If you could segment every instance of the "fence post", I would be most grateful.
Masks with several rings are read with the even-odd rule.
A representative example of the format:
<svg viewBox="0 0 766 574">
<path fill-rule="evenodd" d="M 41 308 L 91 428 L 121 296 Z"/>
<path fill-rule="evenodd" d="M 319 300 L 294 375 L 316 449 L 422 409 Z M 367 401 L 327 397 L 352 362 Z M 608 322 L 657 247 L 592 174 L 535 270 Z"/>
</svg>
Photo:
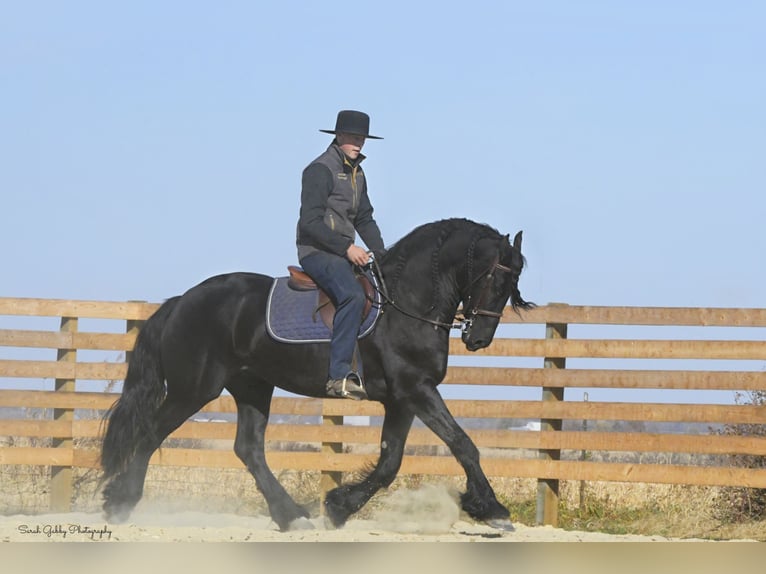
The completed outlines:
<svg viewBox="0 0 766 574">
<path fill-rule="evenodd" d="M 144 320 L 138 320 L 126 319 L 126 334 L 133 334 L 137 335 L 139 331 L 143 326 L 146 321 Z M 125 363 L 128 364 L 131 356 L 132 356 L 132 351 L 126 351 L 125 356 Z M 130 300 L 129 303 L 146 303 L 146 301 L 140 300 Z"/>
<path fill-rule="evenodd" d="M 580 479 L 579 488 L 579 506 L 580 510 L 584 510 L 585 500 L 585 480 Z M 583 448 L 581 451 L 580 460 L 583 461 L 587 460 L 588 456 L 588 452 Z M 588 423 L 587 419 L 583 419 L 582 424 L 582 431 L 587 433 L 588 427 Z M 583 403 L 587 403 L 589 399 L 589 396 L 587 392 L 583 392 Z"/>
<path fill-rule="evenodd" d="M 536 521 L 538 525 L 549 525 L 557 527 L 559 519 L 559 480 L 551 478 L 538 478 L 537 490 Z M 561 323 L 547 323 L 546 328 L 546 339 L 565 339 L 567 335 L 567 324 Z M 564 387 L 542 387 L 542 400 L 556 402 L 564 400 Z M 562 431 L 562 419 L 541 419 L 541 431 Z M 565 368 L 566 362 L 565 357 L 544 357 L 544 368 L 559 369 Z M 560 460 L 560 449 L 541 449 L 538 456 L 544 460 Z"/>
<path fill-rule="evenodd" d="M 324 467 L 321 471 L 320 485 L 321 497 L 321 512 L 323 512 L 325 494 L 331 490 L 341 485 L 342 477 L 342 472 L 327 470 Z M 343 452 L 343 444 L 336 442 L 322 442 L 321 449 L 323 455 L 341 453 Z M 323 407 L 322 422 L 323 426 L 342 426 L 344 418 L 342 415 L 325 415 Z M 323 400 L 323 405 L 325 404 L 325 400 Z"/>
<path fill-rule="evenodd" d="M 50 507 L 52 512 L 70 512 L 73 492 L 73 471 L 71 466 L 51 466 L 50 497 Z M 53 420 L 69 422 L 69 437 L 52 437 L 52 444 L 53 448 L 73 449 L 72 424 L 74 417 L 74 409 L 64 408 L 53 408 Z M 55 392 L 74 392 L 76 384 L 74 376 L 70 378 L 55 378 Z M 61 317 L 60 332 L 65 333 L 75 333 L 78 329 L 78 319 L 74 317 Z M 62 349 L 57 350 L 57 361 L 65 363 L 76 363 L 76 349 Z"/>
</svg>

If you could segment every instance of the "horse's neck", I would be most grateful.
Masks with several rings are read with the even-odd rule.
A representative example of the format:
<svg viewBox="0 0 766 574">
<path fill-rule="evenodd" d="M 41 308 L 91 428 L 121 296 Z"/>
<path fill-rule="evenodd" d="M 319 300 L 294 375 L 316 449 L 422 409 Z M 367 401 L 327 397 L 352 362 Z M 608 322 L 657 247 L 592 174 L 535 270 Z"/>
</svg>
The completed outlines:
<svg viewBox="0 0 766 574">
<path fill-rule="evenodd" d="M 464 271 L 460 262 L 445 266 L 436 273 L 430 261 L 426 264 L 422 262 L 418 264 L 408 261 L 404 265 L 400 271 L 395 264 L 383 268 L 384 278 L 393 277 L 393 283 L 388 286 L 389 294 L 396 304 L 405 305 L 413 312 L 427 314 L 432 318 L 438 315 L 440 320 L 451 321 L 460 302 L 457 274 Z"/>
</svg>

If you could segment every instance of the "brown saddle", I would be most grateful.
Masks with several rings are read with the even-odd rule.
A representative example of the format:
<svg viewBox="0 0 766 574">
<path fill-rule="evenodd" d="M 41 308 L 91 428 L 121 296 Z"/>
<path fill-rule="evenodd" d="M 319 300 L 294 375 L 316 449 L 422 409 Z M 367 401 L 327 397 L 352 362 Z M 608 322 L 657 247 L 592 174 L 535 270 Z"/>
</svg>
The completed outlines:
<svg viewBox="0 0 766 574">
<path fill-rule="evenodd" d="M 313 314 L 314 320 L 318 311 L 323 322 L 328 328 L 332 329 L 333 321 L 335 313 L 335 308 L 328 296 L 323 290 L 319 289 L 313 279 L 299 266 L 288 265 L 289 276 L 287 284 L 291 288 L 298 291 L 310 291 L 315 290 L 318 292 L 317 307 Z M 375 296 L 375 289 L 368 276 L 362 273 L 357 273 L 356 277 L 365 294 L 366 300 L 362 320 L 366 319 L 370 312 Z"/>
</svg>

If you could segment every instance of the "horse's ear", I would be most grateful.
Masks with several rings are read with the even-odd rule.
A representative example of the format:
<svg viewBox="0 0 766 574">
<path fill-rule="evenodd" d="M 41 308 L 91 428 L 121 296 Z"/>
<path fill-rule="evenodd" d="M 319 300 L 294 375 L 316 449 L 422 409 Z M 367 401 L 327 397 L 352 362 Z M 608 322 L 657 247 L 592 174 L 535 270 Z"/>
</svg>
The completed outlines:
<svg viewBox="0 0 766 574">
<path fill-rule="evenodd" d="M 513 245 L 520 253 L 521 251 L 522 239 L 522 231 L 519 231 L 515 236 L 514 238 Z"/>
<path fill-rule="evenodd" d="M 510 239 L 510 234 L 505 234 L 502 238 L 502 245 L 503 247 L 507 245 L 508 247 L 512 249 Z"/>
</svg>

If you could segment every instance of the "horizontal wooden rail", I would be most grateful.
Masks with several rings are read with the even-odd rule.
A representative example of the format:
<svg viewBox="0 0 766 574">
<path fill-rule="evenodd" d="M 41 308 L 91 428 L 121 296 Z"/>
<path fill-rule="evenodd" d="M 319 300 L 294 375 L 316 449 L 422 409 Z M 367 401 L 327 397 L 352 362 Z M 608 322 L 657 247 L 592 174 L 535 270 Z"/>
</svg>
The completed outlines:
<svg viewBox="0 0 766 574">
<path fill-rule="evenodd" d="M 766 327 L 766 309 L 758 308 L 693 308 L 671 307 L 626 307 L 580 306 L 560 304 L 551 304 L 518 313 L 507 307 L 501 320 L 502 323 L 581 324 L 659 326 L 713 326 L 736 327 Z"/>
<path fill-rule="evenodd" d="M 766 360 L 766 341 L 709 341 L 576 339 L 547 340 L 543 339 L 508 339 L 496 338 L 492 345 L 486 349 L 472 352 L 467 350 L 459 339 L 450 338 L 450 355 L 522 357 L 612 358 L 631 359 L 717 359 L 740 360 Z M 135 341 L 135 336 L 131 334 L 5 330 L 0 330 L 0 346 L 61 349 L 117 350 L 126 351 L 131 350 Z"/>
<path fill-rule="evenodd" d="M 484 459 L 482 466 L 488 476 L 514 476 L 524 478 L 543 478 L 578 480 L 685 484 L 699 485 L 744 486 L 754 488 L 766 488 L 766 470 L 731 467 L 698 467 L 686 465 L 671 465 L 569 461 L 552 461 L 525 459 L 493 459 Z M 338 454 L 272 451 L 267 453 L 267 462 L 275 470 L 321 470 L 353 472 L 375 462 L 376 455 L 346 453 Z M 49 448 L 28 448 L 0 449 L 0 464 L 50 464 L 98 468 L 99 451 Z M 242 464 L 233 452 L 192 449 L 163 449 L 152 456 L 151 464 L 163 466 L 181 466 L 215 468 L 242 468 Z M 450 456 L 406 456 L 402 463 L 401 474 L 455 475 L 462 473 L 459 464 Z"/>
<path fill-rule="evenodd" d="M 505 323 L 539 323 L 626 325 L 683 326 L 725 326 L 766 327 L 766 309 L 756 308 L 714 308 L 582 306 L 561 304 L 541 305 L 533 310 L 516 313 L 508 306 L 501 321 Z M 147 320 L 158 307 L 158 303 L 86 301 L 55 299 L 11 298 L 0 298 L 0 315 L 55 317 L 70 316 L 89 318 L 132 320 Z"/>
<path fill-rule="evenodd" d="M 448 368 L 443 384 L 495 386 L 514 386 L 580 388 L 711 390 L 756 390 L 766 388 L 766 371 L 643 370 L 589 369 L 564 369 L 485 367 L 463 367 L 453 366 Z M 55 361 L 0 360 L 0 373 L 7 377 L 20 378 L 68 378 L 80 380 L 93 380 L 116 381 L 123 380 L 127 371 L 127 364 L 110 362 L 84 362 L 70 363 Z"/>
<path fill-rule="evenodd" d="M 455 384 L 495 386 L 515 386 L 577 388 L 655 389 L 700 390 L 754 390 L 766 388 L 766 371 L 761 371 L 649 370 L 582 369 L 509 368 L 495 367 L 449 367 L 444 384 Z"/>
<path fill-rule="evenodd" d="M 538 401 L 461 400 L 446 400 L 447 404 L 454 416 L 462 418 L 489 418 L 599 420 L 707 423 L 760 424 L 766 419 L 766 406 L 740 405 L 586 402 L 571 402 L 549 403 Z M 28 391 L 0 390 L 0 406 L 36 408 L 59 408 L 105 410 L 109 408 L 119 395 L 114 393 L 64 393 L 53 391 Z M 272 405 L 271 414 L 314 416 L 383 416 L 384 412 L 382 405 L 373 402 L 355 403 L 349 401 L 274 397 Z M 208 403 L 200 412 L 227 413 L 236 413 L 236 405 L 231 397 L 225 396 Z"/>
<path fill-rule="evenodd" d="M 478 447 L 502 449 L 553 449 L 581 451 L 640 452 L 664 452 L 719 455 L 742 453 L 766 456 L 766 437 L 706 435 L 702 441 L 700 435 L 582 431 L 537 431 L 490 429 L 466 429 Z M 298 425 L 282 423 L 269 425 L 265 440 L 318 445 L 324 442 L 336 442 L 346 444 L 365 444 L 377 447 L 380 439 L 380 427 L 366 426 L 348 426 Z M 0 420 L 0 435 L 23 437 L 96 438 L 101 435 L 102 421 L 94 420 L 59 421 L 58 420 Z M 169 438 L 205 441 L 234 441 L 237 423 L 189 421 L 171 434 Z M 407 444 L 411 446 L 444 446 L 430 429 L 414 428 L 408 437 Z"/>
<path fill-rule="evenodd" d="M 115 350 L 131 350 L 135 342 L 135 335 L 129 334 L 76 332 L 27 331 L 20 330 L 0 330 L 0 346 L 64 349 Z"/>
<path fill-rule="evenodd" d="M 126 363 L 90 362 L 34 361 L 12 360 L 0 360 L 0 371 L 5 377 L 24 378 L 65 378 L 83 380 L 123 380 L 127 372 L 127 367 Z"/>
<path fill-rule="evenodd" d="M 640 340 L 574 339 L 495 339 L 490 347 L 474 352 L 468 351 L 459 339 L 450 339 L 450 355 L 463 355 L 519 357 L 605 358 L 634 359 L 691 359 L 766 360 L 766 341 L 718 341 Z"/>
<path fill-rule="evenodd" d="M 120 302 L 86 301 L 55 299 L 14 298 L 0 298 L 0 315 L 55 317 L 71 317 L 124 320 L 146 320 L 155 312 L 160 304 L 141 302 Z"/>
</svg>

